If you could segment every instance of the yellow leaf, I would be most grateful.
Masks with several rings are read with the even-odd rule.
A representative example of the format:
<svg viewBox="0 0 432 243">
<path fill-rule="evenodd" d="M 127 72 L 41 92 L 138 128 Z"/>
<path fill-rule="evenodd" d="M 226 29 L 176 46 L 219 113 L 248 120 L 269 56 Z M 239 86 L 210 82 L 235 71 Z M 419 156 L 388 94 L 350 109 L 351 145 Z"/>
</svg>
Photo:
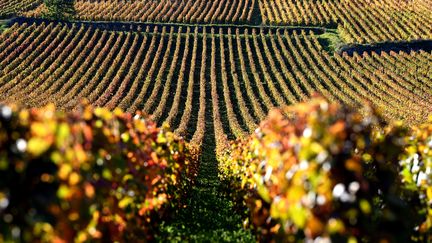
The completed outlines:
<svg viewBox="0 0 432 243">
<path fill-rule="evenodd" d="M 113 114 L 117 116 L 119 116 L 123 115 L 123 113 L 122 109 L 121 109 L 117 107 L 117 108 L 114 109 Z"/>
<path fill-rule="evenodd" d="M 129 197 L 125 197 L 127 198 L 123 198 L 122 201 L 121 199 L 118 205 L 119 207 L 123 209 L 127 207 L 127 206 L 133 202 L 133 199 Z"/>
<path fill-rule="evenodd" d="M 167 143 L 167 140 L 165 136 L 163 135 L 165 134 L 159 133 L 157 139 L 157 143 Z"/>
<path fill-rule="evenodd" d="M 51 122 L 41 123 L 43 122 L 36 122 L 32 123 L 30 128 L 33 135 L 39 137 L 44 137 L 49 135 L 55 130 L 52 128 L 55 128 L 55 123 Z"/>
<path fill-rule="evenodd" d="M 112 174 L 110 170 L 108 169 L 104 169 L 102 173 L 103 178 L 108 179 L 106 180 L 111 180 L 112 178 Z"/>
<path fill-rule="evenodd" d="M 36 157 L 39 156 L 48 150 L 51 145 L 51 143 L 45 139 L 40 138 L 36 137 L 34 137 L 29 140 L 27 150 L 30 154 Z"/>
<path fill-rule="evenodd" d="M 355 237 L 351 237 L 348 239 L 348 243 L 357 243 L 358 242 L 356 238 Z"/>
<path fill-rule="evenodd" d="M 57 192 L 57 196 L 61 199 L 63 199 L 69 197 L 70 191 L 70 189 L 65 185 L 61 185 L 58 190 Z"/>
<path fill-rule="evenodd" d="M 60 164 L 63 159 L 63 156 L 57 151 L 53 152 L 52 152 L 51 156 L 51 160 L 56 164 Z"/>
<path fill-rule="evenodd" d="M 65 143 L 68 139 L 70 135 L 70 131 L 69 127 L 67 123 L 63 123 L 58 126 L 58 127 L 56 139 L 56 145 L 59 147 L 61 147 L 65 145 Z"/>
<path fill-rule="evenodd" d="M 345 227 L 343 222 L 342 221 L 338 219 L 333 218 L 328 221 L 328 231 L 332 234 L 337 233 L 341 233 L 345 231 Z"/>
<path fill-rule="evenodd" d="M 360 205 L 359 205 L 361 210 L 362 210 L 363 213 L 368 214 L 371 212 L 371 207 L 368 201 L 363 199 L 363 200 L 360 201 Z"/>
<path fill-rule="evenodd" d="M 80 176 L 76 173 L 74 172 L 70 174 L 69 179 L 69 184 L 72 185 L 76 185 L 80 180 Z"/>
<path fill-rule="evenodd" d="M 87 157 L 86 153 L 85 152 L 82 147 L 83 146 L 76 146 L 74 147 L 74 151 L 75 157 L 77 162 L 82 163 L 86 161 Z"/>
<path fill-rule="evenodd" d="M 95 127 L 97 128 L 101 128 L 103 126 L 103 122 L 101 120 L 97 120 L 95 123 Z"/>
<path fill-rule="evenodd" d="M 178 177 L 174 174 L 171 175 L 171 180 L 175 182 L 177 178 Z"/>
<path fill-rule="evenodd" d="M 288 208 L 289 213 L 292 220 L 295 225 L 300 228 L 304 228 L 306 222 L 307 216 L 307 212 L 302 206 L 298 204 L 294 206 Z"/>
<path fill-rule="evenodd" d="M 428 187 L 427 190 L 427 196 L 430 202 L 432 199 L 432 187 Z"/>
<path fill-rule="evenodd" d="M 30 115 L 28 110 L 22 110 L 19 114 L 19 120 L 24 123 L 27 124 L 28 120 Z"/>
<path fill-rule="evenodd" d="M 130 137 L 128 133 L 124 133 L 122 134 L 121 135 L 121 139 L 124 141 L 122 142 L 126 142 L 125 143 L 129 141 Z"/>
<path fill-rule="evenodd" d="M 126 174 L 123 178 L 123 182 L 126 182 L 133 179 L 133 176 L 130 174 Z"/>
<path fill-rule="evenodd" d="M 67 164 L 62 164 L 59 169 L 58 174 L 58 175 L 61 180 L 65 180 L 67 179 L 69 175 L 72 170 L 72 169 L 71 165 Z"/>
</svg>

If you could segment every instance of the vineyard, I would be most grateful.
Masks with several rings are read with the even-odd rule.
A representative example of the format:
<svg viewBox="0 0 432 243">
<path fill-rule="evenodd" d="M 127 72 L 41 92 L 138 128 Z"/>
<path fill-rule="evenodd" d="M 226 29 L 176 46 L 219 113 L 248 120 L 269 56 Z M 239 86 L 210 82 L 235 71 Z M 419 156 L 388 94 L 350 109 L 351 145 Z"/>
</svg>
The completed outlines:
<svg viewBox="0 0 432 243">
<path fill-rule="evenodd" d="M 98 1 L 78 0 L 76 4 L 77 18 L 82 20 L 105 21 L 164 22 L 195 23 L 232 23 L 274 25 L 309 26 L 324 26 L 338 29 L 343 40 L 348 43 L 368 43 L 390 41 L 428 39 L 432 38 L 432 18 L 431 14 L 432 4 L 430 0 L 391 1 L 377 0 L 368 1 L 360 0 L 350 1 L 342 0 L 334 1 L 322 0 L 318 1 L 306 0 L 283 0 L 279 1 L 269 0 L 221 0 L 209 2 L 203 1 L 121 1 L 110 0 Z M 44 9 L 42 4 L 40 7 L 25 14 L 29 16 L 40 16 Z"/>
<path fill-rule="evenodd" d="M 304 103 L 273 110 L 251 136 L 237 140 L 220 157 L 220 177 L 234 189 L 233 196 L 247 204 L 250 211 L 251 223 L 259 233 L 257 238 L 262 242 L 270 240 L 296 242 L 303 240 L 346 241 L 360 242 L 382 240 L 390 242 L 427 242 L 432 240 L 432 213 L 430 207 L 431 194 L 424 194 L 431 191 L 430 177 L 431 155 L 431 122 L 409 130 L 400 123 L 395 123 L 385 126 L 379 124 L 379 114 L 372 108 L 362 115 L 353 110 L 318 98 Z"/>
<path fill-rule="evenodd" d="M 1 0 L 0 3 L 0 18 L 9 17 L 15 15 L 19 13 L 22 13 L 28 10 L 32 9 L 36 7 L 40 4 L 41 1 L 37 0 Z"/>
<path fill-rule="evenodd" d="M 369 1 L 359 0 L 339 0 L 335 1 L 323 0 L 316 1 L 312 0 L 283 0 L 279 1 L 267 0 L 261 0 L 258 4 L 262 14 L 263 22 L 269 24 L 308 25 L 316 25 L 321 26 L 332 25 L 336 25 L 343 39 L 349 43 L 365 43 L 402 40 L 431 39 L 432 25 L 432 2 L 429 0 L 412 0 L 408 1 L 388 0 L 373 0 Z"/>
<path fill-rule="evenodd" d="M 206 1 L 202 0 L 194 1 L 172 1 L 168 0 L 156 1 L 130 1 L 118 0 L 98 1 L 78 0 L 75 4 L 79 19 L 84 20 L 109 21 L 123 21 L 146 22 L 174 22 L 205 23 L 246 23 L 251 21 L 253 12 L 255 7 L 255 0 L 228 0 Z M 40 7 L 28 13 L 28 16 L 40 16 L 45 9 L 42 4 Z"/>
<path fill-rule="evenodd" d="M 432 172 L 432 119 L 432 0 L 217 0 L 213 1 L 193 0 L 75 0 L 75 10 L 60 20 L 40 1 L 0 0 L 0 176 L 7 179 L 0 181 L 0 241 L 74 241 L 78 242 L 116 240 L 120 242 L 142 240 L 169 242 L 189 241 L 284 242 L 363 242 L 432 241 Z M 14 177 L 20 178 L 20 183 L 14 184 Z"/>
<path fill-rule="evenodd" d="M 253 131 L 271 108 L 296 103 L 306 99 L 317 92 L 332 101 L 341 102 L 357 108 L 367 101 L 382 109 L 389 120 L 403 119 L 411 123 L 423 122 L 431 111 L 429 103 L 432 94 L 430 62 L 432 53 L 423 51 L 415 52 L 365 53 L 349 56 L 345 54 L 329 56 L 320 43 L 320 36 L 311 32 L 282 30 L 265 32 L 258 29 L 212 29 L 208 32 L 189 27 L 174 28 L 161 26 L 139 32 L 116 32 L 96 29 L 75 24 L 71 26 L 46 22 L 42 24 L 15 24 L 1 36 L 3 41 L 0 47 L 0 89 L 2 102 L 22 103 L 27 106 L 41 106 L 52 102 L 65 109 L 74 108 L 84 97 L 97 106 L 105 106 L 111 109 L 119 107 L 130 112 L 141 110 L 147 114 L 152 114 L 157 123 L 168 122 L 178 134 L 186 135 L 199 145 L 202 141 L 206 102 L 212 102 L 214 111 L 221 121 L 216 120 L 218 138 L 240 136 Z M 413 112 L 406 113 L 407 108 Z"/>
</svg>

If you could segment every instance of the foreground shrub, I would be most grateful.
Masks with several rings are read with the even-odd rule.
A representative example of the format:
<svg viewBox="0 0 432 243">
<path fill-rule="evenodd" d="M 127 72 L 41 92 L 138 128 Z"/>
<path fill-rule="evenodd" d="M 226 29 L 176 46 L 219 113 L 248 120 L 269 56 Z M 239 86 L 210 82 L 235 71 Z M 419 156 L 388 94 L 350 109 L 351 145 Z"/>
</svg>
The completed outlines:
<svg viewBox="0 0 432 243">
<path fill-rule="evenodd" d="M 304 104 L 300 104 L 281 110 L 273 110 L 250 138 L 234 142 L 228 152 L 220 157 L 220 177 L 239 190 L 239 197 L 244 197 L 250 210 L 251 221 L 262 240 L 272 240 L 292 242 L 302 240 L 364 241 L 405 242 L 423 234 L 416 226 L 429 227 L 430 215 L 424 224 L 426 210 L 430 212 L 430 208 L 417 200 L 422 197 L 413 185 L 409 191 L 406 182 L 411 180 L 402 180 L 400 174 L 403 168 L 398 160 L 405 155 L 407 129 L 397 124 L 380 130 L 379 117 L 372 111 L 365 111 L 363 115 L 320 99 L 316 99 Z M 425 147 L 417 143 L 416 138 L 429 143 L 422 134 L 412 139 L 416 151 Z M 428 165 L 420 170 L 430 171 L 430 160 Z M 426 186 L 422 190 L 426 196 L 430 187 Z M 416 157 L 426 159 L 423 154 Z M 414 178 L 410 173 L 406 178 Z"/>
<path fill-rule="evenodd" d="M 43 108 L 17 111 L 6 106 L 0 106 L 0 240 L 45 241 L 80 242 L 98 240 L 104 241 L 149 240 L 158 221 L 170 206 L 177 203 L 192 182 L 196 174 L 194 161 L 187 144 L 165 128 L 157 128 L 154 122 L 116 110 L 112 112 L 106 109 L 83 106 L 77 111 L 67 113 L 57 112 L 52 105 Z"/>
<path fill-rule="evenodd" d="M 401 164 L 402 168 L 401 175 L 403 183 L 406 189 L 414 195 L 414 202 L 410 204 L 416 211 L 425 216 L 424 221 L 415 228 L 420 233 L 414 238 L 426 242 L 432 242 L 432 118 L 428 123 L 413 128 L 413 130 L 406 139 L 406 144 L 405 152 L 402 156 Z"/>
</svg>

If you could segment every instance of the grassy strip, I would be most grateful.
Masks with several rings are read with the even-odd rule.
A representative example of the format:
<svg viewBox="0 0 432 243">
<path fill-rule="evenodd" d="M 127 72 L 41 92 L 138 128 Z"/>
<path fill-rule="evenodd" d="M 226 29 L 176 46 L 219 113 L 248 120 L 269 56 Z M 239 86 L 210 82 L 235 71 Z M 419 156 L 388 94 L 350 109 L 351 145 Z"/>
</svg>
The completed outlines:
<svg viewBox="0 0 432 243">
<path fill-rule="evenodd" d="M 11 20 L 12 19 L 0 19 L 0 33 L 1 33 L 5 30 L 10 26 L 12 26 L 12 24 L 10 24 Z"/>
<path fill-rule="evenodd" d="M 342 48 L 346 45 L 341 38 L 337 31 L 338 30 L 327 30 L 325 33 L 318 36 L 318 40 L 319 42 L 322 46 L 325 51 L 332 55 L 335 52 Z"/>
</svg>

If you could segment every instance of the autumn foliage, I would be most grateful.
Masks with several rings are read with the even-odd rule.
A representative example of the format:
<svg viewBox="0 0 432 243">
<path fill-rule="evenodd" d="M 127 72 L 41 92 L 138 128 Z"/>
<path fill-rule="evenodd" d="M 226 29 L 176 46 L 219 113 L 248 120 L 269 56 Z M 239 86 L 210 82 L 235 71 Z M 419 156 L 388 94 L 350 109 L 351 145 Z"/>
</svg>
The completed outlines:
<svg viewBox="0 0 432 243">
<path fill-rule="evenodd" d="M 432 192 L 431 169 L 432 129 L 430 125 L 416 129 L 413 135 L 411 130 L 398 123 L 384 128 L 380 123 L 382 119 L 371 109 L 364 111 L 362 115 L 351 110 L 321 99 L 315 99 L 307 103 L 303 103 L 280 110 L 273 110 L 251 137 L 233 142 L 231 149 L 219 157 L 220 163 L 220 177 L 237 190 L 237 197 L 244 198 L 250 210 L 250 219 L 261 240 L 282 240 L 290 242 L 301 240 L 325 240 L 359 242 L 366 241 L 405 242 L 411 240 L 426 240 L 431 231 L 430 205 Z"/>
<path fill-rule="evenodd" d="M 155 123 L 138 115 L 134 116 L 117 109 L 112 112 L 104 108 L 94 108 L 85 105 L 72 112 L 60 112 L 50 105 L 39 109 L 19 110 L 6 106 L 0 106 L 0 187 L 0 240 L 36 241 L 79 242 L 99 240 L 120 241 L 129 240 L 144 241 L 152 238 L 156 224 L 172 206 L 176 206 L 195 178 L 196 172 L 195 159 L 187 143 L 176 137 L 164 127 L 158 129 Z"/>
<path fill-rule="evenodd" d="M 432 117 L 429 122 L 414 128 L 410 135 L 406 137 L 406 143 L 405 152 L 402 156 L 401 164 L 402 168 L 401 175 L 404 186 L 410 193 L 417 194 L 418 201 L 414 204 L 410 204 L 415 210 L 425 215 L 425 217 L 420 225 L 416 228 L 420 233 L 425 235 L 425 237 L 418 237 L 425 241 L 432 241 Z"/>
</svg>

